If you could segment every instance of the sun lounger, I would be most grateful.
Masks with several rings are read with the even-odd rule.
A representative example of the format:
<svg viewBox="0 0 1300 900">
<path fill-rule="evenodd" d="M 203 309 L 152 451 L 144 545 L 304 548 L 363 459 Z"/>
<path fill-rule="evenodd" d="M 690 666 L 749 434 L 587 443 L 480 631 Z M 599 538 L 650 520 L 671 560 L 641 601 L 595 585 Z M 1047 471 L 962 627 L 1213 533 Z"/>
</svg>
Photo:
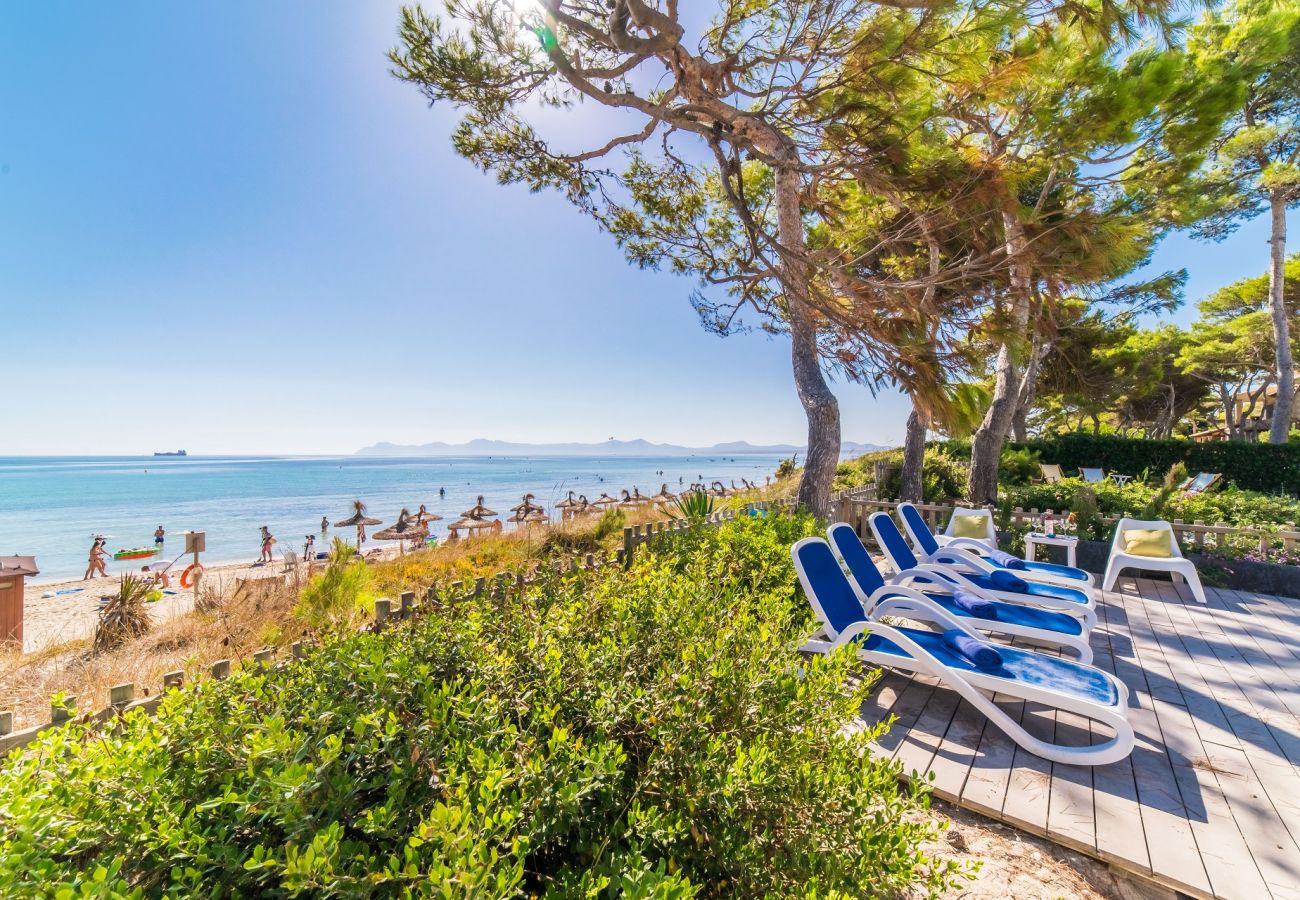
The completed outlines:
<svg viewBox="0 0 1300 900">
<path fill-rule="evenodd" d="M 1123 759 L 1133 750 L 1134 734 L 1127 717 L 1128 692 L 1123 683 L 1104 671 L 1085 664 L 1019 648 L 988 644 L 964 623 L 936 607 L 925 611 L 926 621 L 944 632 L 891 625 L 880 618 L 887 615 L 917 616 L 916 602 L 882 600 L 868 618 L 827 542 L 817 538 L 805 538 L 790 550 L 802 587 L 821 624 L 818 632 L 802 648 L 809 652 L 828 652 L 851 645 L 863 663 L 931 675 L 971 704 L 1024 749 L 1050 761 L 1082 765 L 1102 765 Z M 1089 718 L 1114 732 L 1114 737 L 1094 745 L 1072 746 L 1045 741 L 1032 735 L 990 699 L 990 693 L 1030 701 Z M 996 663 L 981 659 L 991 650 L 996 654 Z"/>
<path fill-rule="evenodd" d="M 1221 473 L 1206 473 L 1202 472 L 1185 480 L 1179 487 L 1181 491 L 1192 494 L 1197 494 L 1207 492 L 1217 484 L 1221 478 Z"/>
<path fill-rule="evenodd" d="M 1051 484 L 1060 482 L 1064 477 L 1062 469 L 1059 464 L 1050 464 L 1040 463 L 1041 482 Z"/>
<path fill-rule="evenodd" d="M 898 609 L 907 605 L 901 601 L 915 601 L 918 617 L 924 620 L 930 606 L 937 606 L 975 630 L 996 637 L 1026 639 L 1036 644 L 1070 650 L 1081 662 L 1090 663 L 1093 657 L 1089 642 L 1089 631 L 1079 619 L 1062 613 L 999 601 L 977 588 L 961 589 L 949 584 L 930 584 L 926 592 L 897 584 L 898 576 L 887 583 L 851 525 L 842 522 L 833 524 L 827 531 L 830 546 L 848 570 L 850 583 L 868 617 L 881 602 L 889 600 L 892 608 Z"/>
<path fill-rule="evenodd" d="M 1106 481 L 1107 477 L 1103 468 L 1080 468 L 1080 476 L 1086 483 L 1100 483 Z"/>
<path fill-rule="evenodd" d="M 1150 571 L 1170 572 L 1175 581 L 1183 578 L 1199 603 L 1206 603 L 1207 599 L 1194 563 L 1183 557 L 1171 525 L 1164 520 L 1137 520 L 1123 517 L 1117 524 L 1102 587 L 1103 592 L 1112 590 L 1121 571 L 1126 568 Z"/>
<path fill-rule="evenodd" d="M 1021 560 L 1002 551 L 990 551 L 985 549 L 982 555 L 977 557 L 955 542 L 940 546 L 919 511 L 912 503 L 899 503 L 897 511 L 904 530 L 910 539 L 914 549 L 922 562 L 947 563 L 953 565 L 965 564 L 985 574 L 991 568 L 1009 568 L 1022 578 L 1045 581 L 1074 587 L 1093 586 L 1094 577 L 1083 569 L 1043 562 Z"/>
<path fill-rule="evenodd" d="M 903 584 L 939 583 L 946 581 L 963 588 L 976 587 L 998 600 L 1062 612 L 1079 618 L 1088 631 L 1096 624 L 1095 601 L 1091 587 L 1072 587 L 1023 579 L 1006 570 L 980 573 L 960 570 L 948 564 L 919 562 L 902 533 L 886 512 L 876 512 L 869 517 L 869 526 Z"/>
</svg>

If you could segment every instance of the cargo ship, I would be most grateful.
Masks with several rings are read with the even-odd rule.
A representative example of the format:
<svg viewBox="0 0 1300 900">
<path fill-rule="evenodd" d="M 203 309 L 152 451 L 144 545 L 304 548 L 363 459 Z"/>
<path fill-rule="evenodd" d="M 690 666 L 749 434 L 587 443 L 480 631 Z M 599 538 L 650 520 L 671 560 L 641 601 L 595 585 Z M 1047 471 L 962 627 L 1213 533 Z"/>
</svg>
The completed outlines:
<svg viewBox="0 0 1300 900">
<path fill-rule="evenodd" d="M 183 457 L 187 456 L 187 451 L 183 449 L 173 451 L 157 451 L 152 454 L 156 457 Z"/>
</svg>

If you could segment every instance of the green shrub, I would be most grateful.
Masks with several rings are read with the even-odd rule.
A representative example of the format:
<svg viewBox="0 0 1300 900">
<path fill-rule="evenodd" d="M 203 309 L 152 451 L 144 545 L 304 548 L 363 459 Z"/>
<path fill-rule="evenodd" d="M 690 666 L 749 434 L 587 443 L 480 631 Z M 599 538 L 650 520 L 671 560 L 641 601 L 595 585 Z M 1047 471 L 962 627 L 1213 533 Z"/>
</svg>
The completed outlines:
<svg viewBox="0 0 1300 900">
<path fill-rule="evenodd" d="M 329 639 L 307 658 L 170 693 L 153 719 L 136 711 L 102 734 L 89 722 L 49 731 L 6 767 L 0 779 L 0 891 L 1 895 L 448 896 L 889 896 L 910 889 L 937 895 L 961 873 L 928 858 L 918 847 L 936 836 L 919 789 L 900 786 L 900 768 L 867 752 L 878 731 L 845 729 L 858 713 L 864 688 L 847 686 L 850 655 L 800 660 L 793 648 L 810 626 L 810 612 L 795 588 L 787 541 L 816 530 L 812 519 L 770 516 L 662 538 L 631 570 L 545 577 L 520 596 L 455 600 L 388 631 Z"/>
<path fill-rule="evenodd" d="M 295 613 L 314 629 L 320 630 L 340 627 L 350 622 L 359 612 L 373 609 L 373 597 L 370 591 L 372 573 L 366 564 L 355 556 L 355 548 L 340 538 L 335 538 L 328 563 L 324 571 L 310 580 L 301 592 Z"/>
<path fill-rule="evenodd" d="M 703 524 L 714 511 L 714 498 L 704 490 L 696 489 L 679 494 L 674 500 L 672 514 L 673 518 L 683 518 L 693 524 Z"/>
<path fill-rule="evenodd" d="M 1023 446 L 1038 451 L 1043 462 L 1061 464 L 1069 473 L 1082 466 L 1096 467 L 1131 475 L 1147 470 L 1166 473 L 1175 463 L 1182 462 L 1189 472 L 1219 472 L 1227 480 L 1245 489 L 1278 493 L 1295 493 L 1300 486 L 1300 445 L 1290 443 L 1278 445 L 1221 441 L 1202 443 L 1179 440 L 1148 440 L 1082 433 L 1071 433 L 1054 438 L 1027 442 Z"/>
<path fill-rule="evenodd" d="M 1009 446 L 1002 451 L 999 467 L 999 482 L 1008 485 L 1023 485 L 1042 477 L 1038 452 L 1027 448 L 1016 449 Z"/>
</svg>

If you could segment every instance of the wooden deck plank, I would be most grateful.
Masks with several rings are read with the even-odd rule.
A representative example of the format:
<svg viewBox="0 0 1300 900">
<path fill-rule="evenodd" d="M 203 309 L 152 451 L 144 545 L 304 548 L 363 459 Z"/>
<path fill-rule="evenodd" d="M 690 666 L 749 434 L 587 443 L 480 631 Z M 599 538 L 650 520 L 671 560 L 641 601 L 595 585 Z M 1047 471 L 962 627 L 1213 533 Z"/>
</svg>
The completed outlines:
<svg viewBox="0 0 1300 900">
<path fill-rule="evenodd" d="M 932 772 L 937 795 L 1194 896 L 1289 897 L 1300 891 L 1300 720 L 1300 615 L 1300 602 L 1210 590 L 1207 606 L 1194 602 L 1184 585 L 1126 577 L 1098 605 L 1099 624 L 1092 637 L 1096 665 L 1117 675 L 1132 691 L 1130 715 L 1138 741 L 1132 756 L 1116 764 L 1092 768 L 1048 764 L 1019 748 L 977 710 L 926 676 L 887 675 L 863 709 L 862 728 L 892 713 L 901 717 L 880 749 L 911 770 Z M 1039 738 L 1071 744 L 1100 739 L 1105 729 L 1081 717 L 1001 698 L 998 704 Z"/>
<path fill-rule="evenodd" d="M 1131 756 L 1114 764 L 1095 768 L 1093 772 L 1093 800 L 1096 819 L 1095 826 L 1098 854 L 1104 859 L 1126 865 L 1140 871 L 1150 871 L 1150 858 L 1146 848 L 1146 839 L 1138 803 L 1136 781 Z M 1093 633 L 1092 644 L 1095 655 L 1094 663 L 1104 670 L 1117 674 L 1111 643 L 1118 626 L 1112 619 L 1115 610 L 1112 603 L 1104 602 L 1098 608 L 1099 624 Z"/>
<path fill-rule="evenodd" d="M 1129 717 L 1138 738 L 1132 757 L 1136 780 L 1139 807 L 1153 873 L 1198 892 L 1209 893 L 1211 886 L 1190 823 L 1190 815 L 1172 764 L 1154 707 L 1155 697 L 1179 706 L 1181 699 L 1151 628 L 1141 597 L 1130 580 L 1123 593 L 1116 595 L 1124 608 L 1137 663 L 1145 673 L 1152 674 L 1148 684 L 1133 696 Z M 1196 806 L 1200 806 L 1200 798 L 1191 798 Z"/>
</svg>

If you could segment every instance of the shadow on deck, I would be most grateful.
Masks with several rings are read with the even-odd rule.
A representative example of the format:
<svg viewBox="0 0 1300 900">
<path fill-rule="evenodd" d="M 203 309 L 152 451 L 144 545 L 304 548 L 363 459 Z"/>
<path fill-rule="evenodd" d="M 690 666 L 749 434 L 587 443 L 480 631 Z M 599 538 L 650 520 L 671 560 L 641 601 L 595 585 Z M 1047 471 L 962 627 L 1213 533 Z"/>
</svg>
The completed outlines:
<svg viewBox="0 0 1300 900">
<path fill-rule="evenodd" d="M 1091 640 L 1097 665 L 1115 673 L 1132 691 L 1130 718 L 1138 737 L 1134 753 L 1123 762 L 1092 768 L 1047 762 L 1021 749 L 955 693 L 938 687 L 932 678 L 885 671 L 861 714 L 866 723 L 898 717 L 878 748 L 901 762 L 908 773 L 931 773 L 936 796 L 1082 852 L 1192 896 L 1300 898 L 1300 601 L 1207 587 L 1208 605 L 1198 604 L 1183 585 L 1124 577 L 1098 606 L 1099 622 Z M 1036 704 L 996 698 L 1004 709 L 1031 733 L 1048 740 L 1086 743 L 1089 721 Z"/>
</svg>

